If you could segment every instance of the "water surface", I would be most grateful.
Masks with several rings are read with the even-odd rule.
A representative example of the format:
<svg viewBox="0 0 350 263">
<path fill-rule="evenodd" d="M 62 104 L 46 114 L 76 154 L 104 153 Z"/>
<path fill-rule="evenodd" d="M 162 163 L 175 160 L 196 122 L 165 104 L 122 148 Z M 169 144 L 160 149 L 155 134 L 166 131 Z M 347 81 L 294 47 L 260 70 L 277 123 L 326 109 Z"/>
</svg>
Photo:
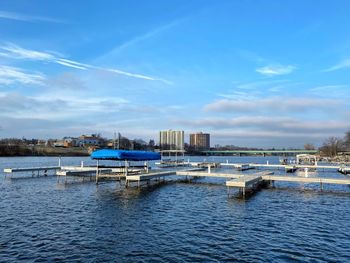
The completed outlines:
<svg viewBox="0 0 350 263">
<path fill-rule="evenodd" d="M 5 179 L 1 173 L 0 187 L 0 262 L 45 262 L 49 261 L 80 262 L 226 262 L 350 262 L 350 189 L 346 186 L 326 186 L 322 193 L 316 184 L 277 183 L 275 189 L 263 189 L 248 199 L 228 198 L 223 179 L 202 179 L 190 184 L 173 180 L 163 185 L 140 190 L 131 188 L 125 189 L 115 182 L 102 183 L 96 186 L 93 182 L 75 183 L 67 185 L 57 184 L 55 177 L 45 177 L 21 179 Z M 29 157 L 19 158 L 0 158 L 0 169 L 7 167 L 22 167 L 46 165 L 57 165 L 57 158 Z M 207 160 L 244 162 L 277 163 L 278 157 L 207 157 Z M 81 160 L 85 160 L 85 164 L 94 164 L 90 159 L 80 158 L 63 158 L 63 164 L 68 165 L 72 164 L 79 165 Z M 320 173 L 317 176 L 342 177 L 335 172 Z M 199 160 L 203 157 L 191 157 L 192 160 Z"/>
</svg>

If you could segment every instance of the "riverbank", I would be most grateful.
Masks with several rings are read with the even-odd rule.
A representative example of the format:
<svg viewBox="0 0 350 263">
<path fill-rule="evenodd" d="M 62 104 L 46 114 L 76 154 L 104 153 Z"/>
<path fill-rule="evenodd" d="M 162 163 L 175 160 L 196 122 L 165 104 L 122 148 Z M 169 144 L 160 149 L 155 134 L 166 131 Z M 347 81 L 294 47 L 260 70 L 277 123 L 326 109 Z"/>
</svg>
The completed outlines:
<svg viewBox="0 0 350 263">
<path fill-rule="evenodd" d="M 75 147 L 73 148 L 56 147 L 36 145 L 32 146 L 28 145 L 0 145 L 0 157 L 5 157 L 28 156 L 89 156 L 89 151 L 85 148 Z"/>
</svg>

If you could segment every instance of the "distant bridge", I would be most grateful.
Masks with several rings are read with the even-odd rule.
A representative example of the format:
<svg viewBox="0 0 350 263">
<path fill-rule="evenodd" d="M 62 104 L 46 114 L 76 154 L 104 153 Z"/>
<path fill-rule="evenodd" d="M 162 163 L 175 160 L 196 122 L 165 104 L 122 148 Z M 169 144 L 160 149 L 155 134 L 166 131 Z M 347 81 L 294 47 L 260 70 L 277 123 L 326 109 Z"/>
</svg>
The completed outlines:
<svg viewBox="0 0 350 263">
<path fill-rule="evenodd" d="M 320 152 L 317 150 L 308 150 L 298 149 L 296 150 L 218 150 L 202 151 L 203 154 L 210 155 L 265 155 L 288 155 L 307 154 L 316 154 Z"/>
</svg>

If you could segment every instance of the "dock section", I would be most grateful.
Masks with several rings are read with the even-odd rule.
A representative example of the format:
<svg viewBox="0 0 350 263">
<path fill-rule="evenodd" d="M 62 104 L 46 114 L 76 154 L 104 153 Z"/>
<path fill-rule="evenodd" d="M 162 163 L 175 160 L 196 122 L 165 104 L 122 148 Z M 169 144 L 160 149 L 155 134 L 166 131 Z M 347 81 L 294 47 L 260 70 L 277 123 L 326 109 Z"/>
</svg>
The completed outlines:
<svg viewBox="0 0 350 263">
<path fill-rule="evenodd" d="M 250 167 L 250 169 L 257 169 L 261 168 L 272 169 L 283 169 L 287 172 L 294 172 L 299 169 L 305 170 L 305 168 L 309 169 L 322 170 L 320 171 L 332 170 L 336 170 L 344 174 L 350 174 L 350 168 L 349 166 L 339 165 L 315 165 L 293 164 L 288 164 L 290 165 L 282 164 L 273 164 L 265 163 L 267 164 L 247 163 L 231 163 L 225 162 L 227 163 L 220 163 L 220 166 L 227 167 L 232 167 L 236 168 L 243 167 Z"/>
<path fill-rule="evenodd" d="M 125 186 L 128 187 L 129 187 L 132 182 L 136 182 L 138 187 L 142 186 L 141 185 L 141 182 L 146 182 L 148 186 L 152 180 L 160 181 L 163 177 L 163 181 L 164 181 L 164 177 L 167 176 L 176 174 L 176 171 L 157 171 L 159 172 L 146 173 L 134 175 L 129 175 L 125 176 Z"/>
<path fill-rule="evenodd" d="M 229 187 L 234 187 L 239 188 L 240 192 L 241 193 L 244 198 L 245 196 L 246 190 L 248 187 L 252 188 L 259 184 L 261 184 L 263 179 L 262 180 L 262 175 L 258 174 L 254 174 L 252 175 L 245 175 L 233 180 L 226 181 L 226 186 Z"/>
<path fill-rule="evenodd" d="M 54 175 L 56 172 L 62 168 L 59 166 L 47 166 L 45 167 L 34 167 L 16 168 L 6 168 L 2 171 L 5 173 L 5 178 L 6 176 L 6 174 L 10 174 L 12 179 L 12 175 L 15 173 L 24 173 L 31 172 L 31 177 L 47 176 L 49 171 L 54 171 Z"/>
</svg>

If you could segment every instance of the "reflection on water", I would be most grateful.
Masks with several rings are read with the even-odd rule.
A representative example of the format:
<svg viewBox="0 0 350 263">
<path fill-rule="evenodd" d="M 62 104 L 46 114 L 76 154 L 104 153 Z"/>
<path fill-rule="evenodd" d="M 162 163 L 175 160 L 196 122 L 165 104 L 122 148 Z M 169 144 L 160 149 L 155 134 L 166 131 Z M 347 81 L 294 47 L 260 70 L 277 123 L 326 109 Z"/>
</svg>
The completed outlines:
<svg viewBox="0 0 350 263">
<path fill-rule="evenodd" d="M 55 177 L 45 177 L 16 180 L 4 180 L 3 173 L 0 182 L 0 262 L 21 261 L 65 261 L 102 262 L 106 261 L 129 262 L 204 262 L 208 261 L 271 262 L 350 262 L 350 217 L 349 209 L 350 201 L 349 186 L 324 186 L 324 191 L 320 192 L 318 184 L 276 183 L 276 188 L 265 189 L 257 193 L 247 200 L 228 198 L 224 180 L 215 178 L 200 178 L 190 183 L 172 181 L 159 186 L 141 189 L 132 188 L 126 189 L 117 182 L 102 183 L 97 186 L 92 182 L 57 185 Z M 9 167 L 21 167 L 57 164 L 57 158 L 0 158 L 0 168 Z M 206 157 L 208 161 L 224 161 L 237 162 L 278 163 L 279 157 Z M 86 164 L 95 163 L 87 158 L 63 158 L 63 164 L 68 165 L 79 165 L 81 159 Z M 343 176 L 333 172 L 318 172 L 317 176 L 338 177 Z M 190 157 L 195 161 L 199 161 L 202 157 Z M 305 176 L 302 171 L 295 176 Z M 280 174 L 286 174 L 281 170 L 276 172 Z"/>
</svg>

